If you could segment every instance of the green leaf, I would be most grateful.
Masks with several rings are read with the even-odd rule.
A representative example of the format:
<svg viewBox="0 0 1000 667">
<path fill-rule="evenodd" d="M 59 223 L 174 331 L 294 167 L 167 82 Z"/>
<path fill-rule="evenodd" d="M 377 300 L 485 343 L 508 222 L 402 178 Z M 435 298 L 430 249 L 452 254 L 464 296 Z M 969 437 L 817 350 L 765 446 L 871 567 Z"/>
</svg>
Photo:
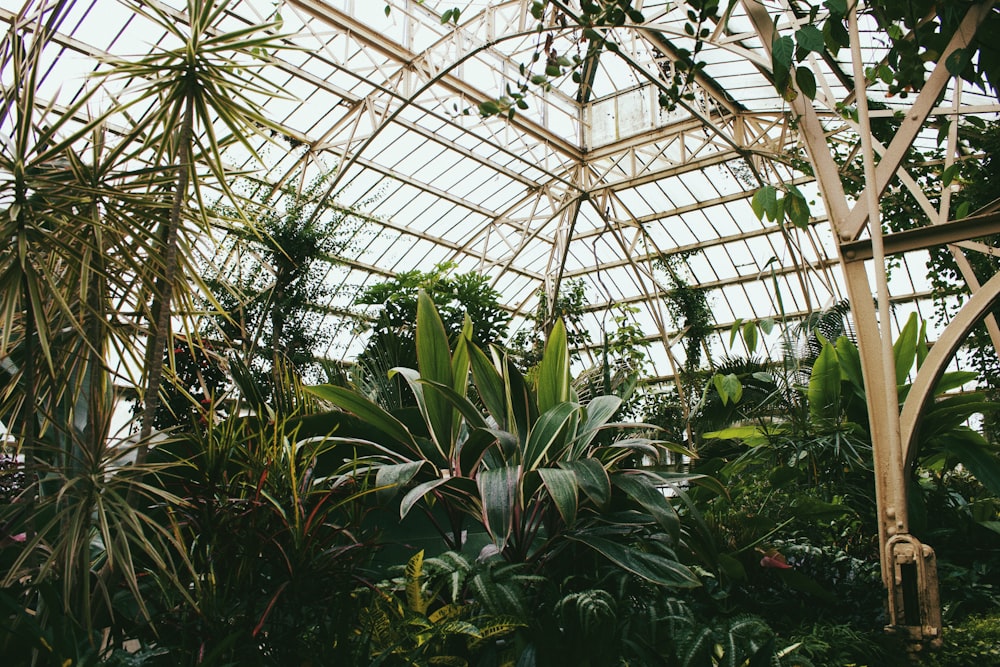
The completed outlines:
<svg viewBox="0 0 1000 667">
<path fill-rule="evenodd" d="M 921 442 L 927 441 L 941 436 L 946 439 L 954 437 L 964 437 L 964 425 L 973 415 L 997 409 L 997 404 L 987 401 L 983 395 L 979 393 L 949 395 L 936 401 L 927 407 L 922 417 L 919 432 L 919 438 Z"/>
<path fill-rule="evenodd" d="M 959 48 L 952 52 L 946 59 L 945 64 L 948 72 L 953 76 L 960 76 L 963 71 L 968 65 L 971 60 L 973 50 L 966 48 Z"/>
<path fill-rule="evenodd" d="M 795 71 L 796 84 L 801 92 L 810 100 L 815 99 L 817 88 L 815 76 L 811 68 L 804 66 L 798 66 Z"/>
<path fill-rule="evenodd" d="M 893 346 L 893 352 L 895 364 L 895 378 L 897 386 L 904 384 L 916 358 L 919 326 L 917 313 L 911 313 L 907 322 Z"/>
<path fill-rule="evenodd" d="M 622 405 L 622 399 L 616 396 L 603 395 L 595 397 L 584 408 L 584 419 L 578 430 L 579 434 L 577 438 L 572 444 L 573 458 L 578 458 L 583 456 L 587 448 L 596 436 L 600 429 L 604 427 L 616 413 Z"/>
<path fill-rule="evenodd" d="M 416 441 L 406 426 L 392 415 L 373 402 L 354 391 L 346 388 L 332 385 L 319 385 L 305 388 L 306 391 L 368 422 L 374 427 L 415 451 L 419 450 Z"/>
<path fill-rule="evenodd" d="M 958 388 L 979 378 L 979 373 L 974 371 L 952 371 L 944 373 L 935 386 L 933 391 L 934 395 L 939 395 Z"/>
<path fill-rule="evenodd" d="M 561 444 L 556 448 L 561 451 L 567 423 L 577 414 L 580 406 L 574 403 L 566 402 L 557 405 L 541 415 L 529 433 L 523 454 L 522 462 L 526 470 L 532 470 L 540 466 L 549 459 L 549 452 L 557 442 Z"/>
<path fill-rule="evenodd" d="M 507 422 L 508 416 L 505 387 L 500 374 L 483 351 L 475 345 L 470 345 L 468 349 L 473 380 L 479 395 L 488 412 L 502 429 L 509 429 Z"/>
<path fill-rule="evenodd" d="M 848 9 L 847 0 L 824 0 L 823 5 L 827 7 L 831 14 L 837 17 L 845 17 Z"/>
<path fill-rule="evenodd" d="M 737 318 L 732 325 L 730 331 L 730 335 L 729 346 L 730 350 L 734 344 L 736 336 L 740 333 L 744 322 L 743 318 Z"/>
<path fill-rule="evenodd" d="M 477 476 L 477 483 L 483 510 L 483 518 L 485 526 L 498 549 L 503 550 L 512 532 L 515 508 L 519 507 L 518 498 L 518 490 L 522 468 L 518 466 L 506 466 L 495 469 L 482 470 Z"/>
<path fill-rule="evenodd" d="M 942 188 L 946 188 L 953 182 L 961 167 L 960 163 L 955 163 L 944 170 L 941 177 L 942 183 Z"/>
<path fill-rule="evenodd" d="M 964 467 L 968 469 L 985 488 L 995 495 L 1000 495 L 1000 461 L 983 438 L 970 438 L 951 438 L 946 441 L 945 448 L 955 455 Z"/>
<path fill-rule="evenodd" d="M 748 350 L 751 353 L 755 351 L 757 344 L 757 327 L 755 322 L 747 322 L 743 327 L 742 334 Z"/>
<path fill-rule="evenodd" d="M 758 219 L 763 221 L 766 215 L 769 220 L 774 221 L 775 219 L 774 213 L 776 204 L 777 191 L 775 187 L 770 185 L 765 185 L 756 191 L 751 201 L 751 206 L 754 213 Z"/>
<path fill-rule="evenodd" d="M 825 49 L 825 44 L 822 31 L 814 25 L 809 24 L 802 27 L 795 34 L 795 39 L 798 49 L 804 50 L 809 52 L 822 53 Z"/>
<path fill-rule="evenodd" d="M 810 415 L 814 419 L 835 419 L 839 413 L 841 378 L 841 371 L 837 353 L 834 345 L 824 341 L 822 349 L 812 368 L 808 388 L 808 395 Z"/>
<path fill-rule="evenodd" d="M 425 497 L 430 492 L 440 487 L 450 483 L 453 478 L 436 478 L 419 484 L 406 493 L 401 501 L 400 508 L 400 519 L 405 518 L 415 504 Z"/>
<path fill-rule="evenodd" d="M 556 506 L 567 527 L 572 528 L 576 520 L 578 501 L 578 488 L 576 475 L 571 471 L 559 468 L 539 468 L 538 471 L 545 487 Z"/>
<path fill-rule="evenodd" d="M 792 186 L 784 200 L 784 211 L 793 225 L 801 229 L 808 229 L 810 214 L 809 206 L 803 194 Z"/>
<path fill-rule="evenodd" d="M 611 500 L 611 484 L 607 469 L 599 460 L 590 458 L 568 461 L 560 461 L 558 464 L 560 468 L 573 472 L 576 476 L 578 486 L 591 501 L 599 508 L 603 507 Z"/>
<path fill-rule="evenodd" d="M 840 363 L 841 378 L 850 382 L 855 389 L 863 392 L 864 388 L 859 351 L 854 343 L 845 336 L 841 336 L 837 341 L 835 345 L 838 359 Z"/>
<path fill-rule="evenodd" d="M 580 542 L 596 551 L 620 568 L 656 584 L 679 588 L 695 588 L 702 584 L 691 570 L 677 561 L 657 554 L 645 552 L 597 536 L 582 534 L 584 535 L 567 535 L 568 539 Z"/>
<path fill-rule="evenodd" d="M 643 475 L 631 473 L 621 473 L 611 476 L 613 486 L 617 487 L 649 513 L 660 527 L 669 534 L 676 537 L 680 529 L 680 521 L 675 510 L 659 488 L 651 482 L 650 478 Z"/>
<path fill-rule="evenodd" d="M 738 377 L 734 374 L 729 374 L 725 375 L 717 374 L 713 378 L 713 383 L 724 405 L 728 405 L 729 402 L 737 403 L 741 399 L 743 391 L 743 386 Z"/>
<path fill-rule="evenodd" d="M 542 358 L 538 367 L 536 383 L 537 404 L 539 412 L 543 413 L 558 404 L 568 401 L 570 396 L 570 384 L 569 359 L 567 337 L 564 323 L 559 318 L 555 323 L 546 343 Z"/>
<path fill-rule="evenodd" d="M 442 321 L 430 296 L 422 289 L 418 293 L 416 332 L 416 348 L 420 378 L 451 387 L 455 384 L 452 372 L 452 362 L 447 333 Z M 426 417 L 431 435 L 441 450 L 445 452 L 450 450 L 452 423 L 452 407 L 447 399 L 438 392 L 426 392 L 424 397 Z"/>
<path fill-rule="evenodd" d="M 400 487 L 407 485 L 425 463 L 425 461 L 415 461 L 398 464 L 379 466 L 376 476 L 377 498 L 379 502 L 385 502 L 397 493 Z"/>
<path fill-rule="evenodd" d="M 499 114 L 501 110 L 499 105 L 496 101 L 488 100 L 478 104 L 478 109 L 481 116 L 486 117 Z"/>
<path fill-rule="evenodd" d="M 795 47 L 791 36 L 779 36 L 775 32 L 775 38 L 772 43 L 772 70 L 775 80 L 775 84 L 779 91 L 783 91 L 787 84 L 789 72 L 792 66 Z"/>
</svg>

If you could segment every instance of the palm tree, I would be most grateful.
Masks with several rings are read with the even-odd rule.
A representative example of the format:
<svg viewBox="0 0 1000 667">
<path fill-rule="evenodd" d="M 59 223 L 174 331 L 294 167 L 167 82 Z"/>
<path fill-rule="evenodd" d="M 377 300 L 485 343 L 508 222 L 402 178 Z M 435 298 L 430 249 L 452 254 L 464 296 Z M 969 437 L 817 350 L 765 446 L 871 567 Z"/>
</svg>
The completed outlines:
<svg viewBox="0 0 1000 667">
<path fill-rule="evenodd" d="M 184 236 L 186 222 L 193 225 L 193 231 L 211 235 L 212 221 L 205 203 L 208 183 L 220 190 L 246 225 L 252 228 L 229 185 L 223 157 L 227 147 L 238 142 L 254 156 L 258 155 L 251 141 L 254 136 L 266 137 L 262 130 L 281 129 L 267 117 L 254 97 L 265 98 L 279 94 L 259 70 L 275 50 L 285 47 L 278 34 L 279 22 L 245 25 L 227 32 L 222 27 L 232 0 L 209 2 L 188 0 L 185 21 L 181 21 L 161 7 L 127 0 L 133 10 L 149 19 L 177 42 L 175 48 L 165 48 L 135 60 L 111 60 L 113 77 L 129 79 L 130 88 L 139 92 L 129 105 L 148 105 L 149 113 L 137 122 L 132 135 L 149 155 L 154 168 L 172 175 L 168 188 L 153 187 L 150 194 L 165 206 L 157 220 L 150 258 L 155 258 L 148 333 L 144 361 L 145 384 L 140 441 L 147 441 L 152 431 L 163 375 L 163 362 L 175 303 L 185 291 L 189 280 L 198 281 L 196 267 L 190 265 L 194 244 Z M 219 126 L 228 133 L 219 135 Z"/>
</svg>

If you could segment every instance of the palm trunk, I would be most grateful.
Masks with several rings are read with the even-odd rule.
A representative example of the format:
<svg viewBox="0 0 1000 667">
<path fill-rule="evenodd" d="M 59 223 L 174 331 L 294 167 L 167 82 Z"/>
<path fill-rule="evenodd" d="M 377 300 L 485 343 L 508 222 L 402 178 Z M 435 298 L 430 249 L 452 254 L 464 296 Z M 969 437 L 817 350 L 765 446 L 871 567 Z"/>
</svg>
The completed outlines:
<svg viewBox="0 0 1000 667">
<path fill-rule="evenodd" d="M 194 99 L 188 96 L 178 140 L 178 162 L 174 196 L 170 216 L 160 239 L 163 251 L 163 276 L 157 281 L 152 308 L 152 329 L 149 334 L 145 358 L 147 371 L 147 380 L 141 417 L 140 443 L 136 457 L 136 464 L 144 463 L 148 450 L 148 439 L 152 432 L 154 419 L 160 403 L 159 390 L 162 383 L 163 358 L 170 331 L 172 290 L 178 273 L 178 257 L 177 240 L 190 178 L 191 147 L 194 129 Z"/>
</svg>

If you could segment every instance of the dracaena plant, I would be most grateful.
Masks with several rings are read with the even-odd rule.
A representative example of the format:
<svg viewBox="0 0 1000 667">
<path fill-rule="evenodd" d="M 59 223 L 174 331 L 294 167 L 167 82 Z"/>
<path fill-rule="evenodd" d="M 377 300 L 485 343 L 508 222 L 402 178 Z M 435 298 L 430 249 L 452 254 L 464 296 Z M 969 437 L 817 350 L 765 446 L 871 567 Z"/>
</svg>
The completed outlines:
<svg viewBox="0 0 1000 667">
<path fill-rule="evenodd" d="M 531 381 L 525 378 L 507 357 L 495 348 L 489 355 L 470 342 L 470 324 L 451 351 L 444 328 L 428 295 L 419 295 L 416 338 L 418 369 L 395 368 L 416 396 L 419 420 L 388 412 L 353 389 L 328 385 L 312 387 L 312 392 L 367 424 L 367 438 L 349 439 L 350 429 L 342 428 L 343 441 L 368 448 L 380 465 L 376 475 L 382 498 L 399 497 L 399 516 L 404 519 L 417 507 L 438 521 L 447 548 L 462 549 L 467 529 L 485 531 L 494 549 L 510 562 L 543 562 L 581 550 L 612 562 L 641 577 L 668 586 L 697 586 L 698 580 L 677 555 L 685 536 L 677 510 L 662 490 L 694 482 L 711 484 L 707 478 L 664 473 L 628 466 L 639 454 L 654 462 L 671 445 L 631 435 L 626 425 L 610 422 L 622 402 L 615 396 L 598 396 L 581 405 L 572 391 L 566 333 L 561 321 L 555 324 Z M 594 438 L 602 430 L 618 430 L 622 437 L 607 444 Z"/>
</svg>

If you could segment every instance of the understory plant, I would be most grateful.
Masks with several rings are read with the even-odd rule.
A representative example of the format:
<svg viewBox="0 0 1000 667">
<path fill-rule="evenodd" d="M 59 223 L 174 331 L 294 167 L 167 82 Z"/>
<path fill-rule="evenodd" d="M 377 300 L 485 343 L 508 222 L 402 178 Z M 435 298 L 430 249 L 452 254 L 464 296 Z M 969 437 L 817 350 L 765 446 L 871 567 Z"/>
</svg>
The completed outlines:
<svg viewBox="0 0 1000 667">
<path fill-rule="evenodd" d="M 188 576 L 184 581 L 187 598 L 161 594 L 159 607 L 143 639 L 147 647 L 166 649 L 167 665 L 178 656 L 199 656 L 195 664 L 300 664 L 314 660 L 334 661 L 347 659 L 351 651 L 352 592 L 361 580 L 371 551 L 360 529 L 360 500 L 370 489 L 364 469 L 333 456 L 330 440 L 304 432 L 301 425 L 316 405 L 288 371 L 279 392 L 244 386 L 240 403 L 224 411 L 211 410 L 201 427 L 180 433 L 154 450 L 150 457 L 168 467 L 150 483 L 170 492 L 181 501 L 163 509 L 162 522 L 169 524 L 184 548 Z M 267 404 L 262 397 L 285 396 L 284 402 Z M 164 591 L 162 583 L 151 577 L 148 586 Z M 243 366 L 242 381 L 253 381 L 253 375 Z"/>
</svg>

